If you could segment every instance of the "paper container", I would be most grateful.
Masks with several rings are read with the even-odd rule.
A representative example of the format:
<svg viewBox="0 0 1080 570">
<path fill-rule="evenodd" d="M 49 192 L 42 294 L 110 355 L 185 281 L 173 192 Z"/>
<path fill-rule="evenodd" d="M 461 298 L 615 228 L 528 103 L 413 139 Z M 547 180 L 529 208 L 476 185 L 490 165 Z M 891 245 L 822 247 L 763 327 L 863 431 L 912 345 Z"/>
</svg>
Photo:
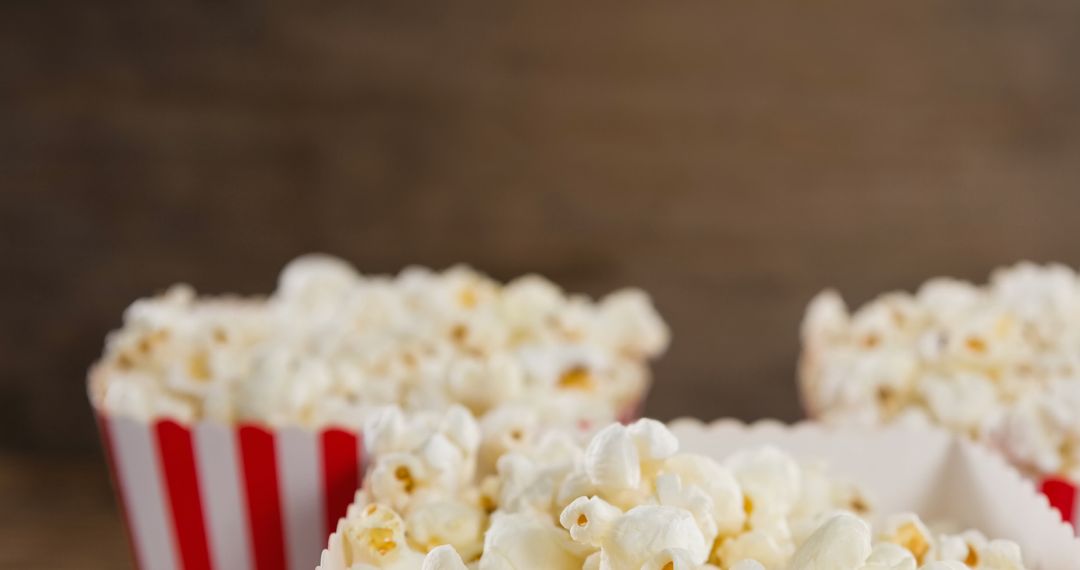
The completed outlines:
<svg viewBox="0 0 1080 570">
<path fill-rule="evenodd" d="M 1057 476 L 1049 476 L 1037 480 L 1036 483 L 1040 491 L 1044 493 L 1050 503 L 1060 514 L 1063 519 L 1074 526 L 1074 532 L 1080 535 L 1080 491 L 1080 484 Z M 805 385 L 800 381 L 799 386 L 800 402 L 807 417 L 811 420 L 819 419 L 819 411 Z"/>
<path fill-rule="evenodd" d="M 890 428 L 876 430 L 844 431 L 807 423 L 790 426 L 769 420 L 749 425 L 725 419 L 708 425 L 697 420 L 679 419 L 669 425 L 680 441 L 680 450 L 698 453 L 721 459 L 738 450 L 766 444 L 776 445 L 804 461 L 824 460 L 835 475 L 857 483 L 874 498 L 876 510 L 883 515 L 913 510 L 929 521 L 946 521 L 983 531 L 991 537 L 1012 539 L 1022 547 L 1027 567 L 1033 570 L 1080 570 L 1080 542 L 1050 506 L 1045 496 L 996 454 L 937 429 L 917 430 Z M 344 519 L 338 525 L 320 559 L 319 570 L 346 570 L 341 535 Z"/>
<path fill-rule="evenodd" d="M 170 420 L 148 422 L 98 413 L 98 421 L 137 567 L 143 570 L 234 569 L 310 569 L 358 488 L 362 473 L 363 447 L 359 433 L 340 429 L 308 430 L 296 427 L 272 429 L 251 425 L 228 425 L 206 421 L 185 426 Z"/>
<path fill-rule="evenodd" d="M 1020 544 L 1028 568 L 1046 570 L 1080 570 L 1080 542 L 1037 488 L 997 454 L 939 429 L 908 429 L 897 427 L 874 429 L 847 430 L 806 423 L 789 426 L 771 420 L 748 425 L 726 419 L 706 425 L 696 420 L 680 419 L 672 422 L 671 428 L 681 441 L 681 450 L 704 454 L 720 459 L 739 449 L 766 444 L 776 445 L 802 460 L 824 459 L 832 473 L 860 484 L 875 501 L 876 512 L 883 514 L 912 510 L 928 521 L 949 521 L 962 527 L 979 529 L 991 537 L 1010 539 Z"/>
<path fill-rule="evenodd" d="M 1080 491 L 1076 482 L 1057 477 L 1048 477 L 1041 480 L 1039 488 L 1046 495 L 1051 505 L 1057 509 L 1065 521 L 1073 524 L 1079 534 L 1080 532 Z"/>
<path fill-rule="evenodd" d="M 277 570 L 311 568 L 359 487 L 363 474 L 363 444 L 360 432 L 336 428 L 315 431 L 298 427 L 274 428 L 252 425 L 229 425 L 205 420 L 188 426 L 169 420 L 147 422 L 97 412 L 98 422 L 136 565 L 142 570 L 237 569 Z M 619 421 L 630 422 L 640 415 L 641 401 L 621 411 Z"/>
</svg>

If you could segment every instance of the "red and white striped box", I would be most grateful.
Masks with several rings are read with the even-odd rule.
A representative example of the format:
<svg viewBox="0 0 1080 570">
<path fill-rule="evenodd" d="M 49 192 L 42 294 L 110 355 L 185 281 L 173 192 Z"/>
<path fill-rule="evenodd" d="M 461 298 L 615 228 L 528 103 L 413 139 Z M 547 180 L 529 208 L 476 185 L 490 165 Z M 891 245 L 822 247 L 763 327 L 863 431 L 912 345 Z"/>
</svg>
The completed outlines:
<svg viewBox="0 0 1080 570">
<path fill-rule="evenodd" d="M 268 570 L 311 569 L 359 486 L 363 472 L 363 443 L 359 432 L 340 429 L 309 430 L 297 427 L 273 428 L 202 421 L 187 426 L 171 420 L 144 421 L 98 413 L 99 426 L 137 567 L 142 570 L 249 569 Z"/>
<path fill-rule="evenodd" d="M 1080 490 L 1077 483 L 1060 477 L 1047 477 L 1041 481 L 1039 488 L 1047 497 L 1051 505 L 1058 510 L 1064 520 L 1074 526 L 1080 535 Z"/>
<path fill-rule="evenodd" d="M 364 474 L 363 442 L 360 432 L 337 428 L 316 431 L 299 427 L 272 428 L 249 424 L 230 425 L 204 420 L 188 426 L 172 420 L 145 421 L 98 412 L 97 419 L 136 565 L 140 570 L 249 569 L 261 570 L 310 569 L 354 497 Z M 643 399 L 622 410 L 618 419 L 626 424 L 639 418 Z"/>
</svg>

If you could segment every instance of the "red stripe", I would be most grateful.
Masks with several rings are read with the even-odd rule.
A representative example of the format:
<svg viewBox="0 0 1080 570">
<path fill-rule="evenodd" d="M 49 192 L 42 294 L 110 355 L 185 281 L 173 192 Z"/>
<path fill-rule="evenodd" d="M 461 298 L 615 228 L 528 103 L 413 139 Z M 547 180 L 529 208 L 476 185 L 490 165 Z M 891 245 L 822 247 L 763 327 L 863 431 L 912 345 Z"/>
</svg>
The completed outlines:
<svg viewBox="0 0 1080 570">
<path fill-rule="evenodd" d="M 1073 523 L 1077 522 L 1074 516 L 1076 514 L 1077 498 L 1077 487 L 1069 481 L 1059 478 L 1051 477 L 1043 480 L 1041 487 L 1042 492 L 1048 497 L 1050 504 L 1059 510 L 1063 518 L 1066 522 Z"/>
<path fill-rule="evenodd" d="M 246 495 L 253 556 L 255 567 L 260 570 L 284 570 L 286 566 L 285 546 L 278 480 L 274 435 L 261 427 L 253 426 L 241 426 L 239 430 L 243 477 Z"/>
<path fill-rule="evenodd" d="M 321 440 L 323 463 L 323 479 L 326 502 L 325 520 L 326 524 L 325 529 L 327 536 L 336 530 L 338 520 L 345 515 L 348 506 L 352 501 L 359 484 L 359 465 L 360 455 L 357 435 L 340 429 L 330 429 L 322 432 Z"/>
<path fill-rule="evenodd" d="M 193 436 L 189 429 L 171 420 L 160 420 L 155 425 L 160 463 L 172 515 L 172 527 L 174 540 L 180 556 L 181 567 L 185 570 L 210 570 L 211 564 L 193 446 Z"/>
<path fill-rule="evenodd" d="M 103 443 L 111 481 L 117 500 L 120 512 L 124 522 L 123 526 L 129 549 L 129 554 L 136 569 L 139 565 L 139 558 L 133 534 L 133 530 L 129 516 L 119 470 L 116 467 L 110 420 L 104 415 L 95 413 L 99 430 L 99 434 Z"/>
</svg>

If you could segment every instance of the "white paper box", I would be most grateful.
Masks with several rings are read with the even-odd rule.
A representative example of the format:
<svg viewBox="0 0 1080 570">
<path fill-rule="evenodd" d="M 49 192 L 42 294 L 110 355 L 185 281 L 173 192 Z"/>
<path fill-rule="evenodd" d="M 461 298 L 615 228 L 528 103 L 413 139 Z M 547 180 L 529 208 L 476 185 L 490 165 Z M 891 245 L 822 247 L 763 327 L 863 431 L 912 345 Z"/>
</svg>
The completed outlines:
<svg viewBox="0 0 1080 570">
<path fill-rule="evenodd" d="M 871 428 L 856 430 L 824 427 L 818 424 L 802 423 L 790 426 L 774 421 L 764 421 L 749 425 L 730 420 L 722 420 L 707 424 L 692 419 L 679 419 L 669 425 L 681 442 L 680 449 L 720 459 L 739 449 L 769 444 L 782 448 L 801 460 L 823 460 L 829 465 L 831 473 L 859 484 L 874 498 L 876 512 L 887 514 L 905 511 L 917 512 L 924 520 L 954 522 L 962 527 L 979 529 L 991 537 L 1013 540 L 1021 546 L 1027 568 L 1042 570 L 1080 570 L 1080 541 L 1035 486 L 996 454 L 979 445 L 957 438 L 940 429 Z"/>
<path fill-rule="evenodd" d="M 840 430 L 807 423 L 790 426 L 769 420 L 749 425 L 725 419 L 707 425 L 697 420 L 679 419 L 669 425 L 680 441 L 680 449 L 721 459 L 737 450 L 769 444 L 782 448 L 802 461 L 825 461 L 833 475 L 860 484 L 874 500 L 876 511 L 884 515 L 912 510 L 928 521 L 948 521 L 964 527 L 979 529 L 991 537 L 1013 540 L 1021 546 L 1027 567 L 1033 570 L 1080 570 L 1080 542 L 1036 487 L 997 455 L 939 429 L 912 430 L 899 428 Z M 321 570 L 346 570 L 340 534 L 344 519 L 340 520 L 319 562 Z"/>
</svg>

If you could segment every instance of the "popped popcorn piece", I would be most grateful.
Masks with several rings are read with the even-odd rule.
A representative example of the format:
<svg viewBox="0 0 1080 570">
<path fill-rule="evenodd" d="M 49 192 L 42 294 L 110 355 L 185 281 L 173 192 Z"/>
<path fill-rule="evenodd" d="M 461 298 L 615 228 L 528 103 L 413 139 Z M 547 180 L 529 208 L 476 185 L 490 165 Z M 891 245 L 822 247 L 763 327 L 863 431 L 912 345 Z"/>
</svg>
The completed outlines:
<svg viewBox="0 0 1080 570">
<path fill-rule="evenodd" d="M 933 538 L 929 530 L 914 513 L 902 513 L 890 517 L 885 521 L 883 530 L 879 537 L 883 540 L 901 546 L 913 555 L 917 564 L 922 565 L 927 559 L 928 555 L 933 547 Z"/>
<path fill-rule="evenodd" d="M 1080 316 L 1080 280 L 1072 269 L 1056 264 L 1041 266 L 1026 262 L 993 271 L 988 284 L 980 286 L 952 279 L 931 279 L 914 294 L 896 293 L 885 294 L 851 313 L 835 291 L 826 290 L 809 303 L 802 325 L 803 350 L 800 365 L 800 385 L 809 414 L 831 423 L 862 425 L 887 423 L 936 424 L 999 448 L 1019 467 L 1032 476 L 1058 475 L 1080 481 Z"/>
<path fill-rule="evenodd" d="M 483 551 L 478 568 L 484 570 L 541 570 L 580 569 L 584 563 L 587 552 L 576 547 L 566 534 L 541 518 L 522 513 L 516 514 L 497 513 L 493 516 L 491 525 L 486 534 Z"/>
<path fill-rule="evenodd" d="M 487 516 L 483 509 L 458 500 L 435 500 L 422 502 L 409 510 L 406 530 L 410 543 L 420 551 L 429 551 L 435 547 L 449 545 L 462 557 L 470 560 L 479 557 L 482 547 L 484 529 L 487 523 Z"/>
<path fill-rule="evenodd" d="M 527 276 L 503 285 L 462 265 L 438 272 L 411 266 L 395 276 L 364 276 L 342 260 L 324 255 L 305 255 L 287 264 L 280 274 L 276 291 L 266 298 L 197 297 L 190 287 L 179 285 L 156 297 L 137 300 L 125 311 L 123 327 L 108 335 L 104 354 L 91 373 L 92 400 L 106 412 L 144 419 L 169 418 L 187 423 L 209 418 L 227 422 L 252 421 L 275 425 L 358 427 L 366 416 L 387 405 L 397 405 L 408 411 L 437 410 L 458 402 L 481 415 L 505 406 L 532 409 L 542 422 L 601 427 L 640 402 L 649 382 L 648 361 L 665 351 L 670 333 L 643 291 L 621 290 L 597 301 L 581 296 L 569 296 L 539 276 Z"/>
<path fill-rule="evenodd" d="M 889 542 L 874 544 L 869 556 L 860 570 L 915 570 L 917 566 L 916 560 L 912 552 L 902 546 Z"/>
<path fill-rule="evenodd" d="M 767 568 L 782 568 L 790 558 L 794 550 L 794 546 L 783 533 L 774 533 L 762 530 L 750 530 L 733 536 L 723 537 L 717 542 L 712 555 L 713 562 L 718 562 L 721 566 L 743 560 L 752 560 L 762 564 Z"/>
<path fill-rule="evenodd" d="M 863 564 L 872 552 L 870 529 L 866 522 L 854 516 L 841 514 L 833 517 L 810 536 L 804 544 L 795 552 L 790 566 L 791 570 L 834 570 L 844 568 L 857 568 Z"/>
<path fill-rule="evenodd" d="M 1024 567 L 1021 558 L 1020 550 L 1018 545 L 1012 542 L 1001 539 L 990 541 L 980 556 L 979 568 L 983 568 L 987 570 L 1020 570 Z"/>
<path fill-rule="evenodd" d="M 642 479 L 640 457 L 636 442 L 626 427 L 616 424 L 612 424 L 597 433 L 585 451 L 585 473 L 593 485 L 610 490 L 619 490 L 636 489 L 641 485 Z"/>
<path fill-rule="evenodd" d="M 463 562 L 461 557 L 453 547 L 449 545 L 443 545 L 435 548 L 428 552 L 424 560 L 421 570 L 467 570 L 467 566 Z"/>
<path fill-rule="evenodd" d="M 379 504 L 369 504 L 363 511 L 361 516 L 348 521 L 343 535 L 345 562 L 348 567 L 356 563 L 367 564 L 382 568 L 411 568 L 420 566 L 421 562 L 416 553 L 409 549 L 405 540 L 405 528 L 400 516 L 392 510 Z"/>
</svg>

